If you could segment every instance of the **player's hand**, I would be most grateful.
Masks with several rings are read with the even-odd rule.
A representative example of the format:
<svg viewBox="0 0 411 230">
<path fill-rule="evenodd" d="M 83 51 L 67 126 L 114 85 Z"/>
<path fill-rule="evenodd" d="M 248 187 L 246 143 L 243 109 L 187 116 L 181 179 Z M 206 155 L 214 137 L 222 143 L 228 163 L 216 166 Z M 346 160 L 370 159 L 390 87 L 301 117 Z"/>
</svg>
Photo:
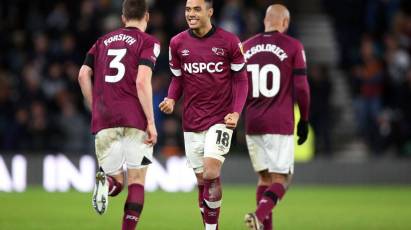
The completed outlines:
<svg viewBox="0 0 411 230">
<path fill-rule="evenodd" d="M 230 113 L 225 116 L 224 121 L 227 128 L 232 129 L 236 128 L 239 118 L 239 113 L 235 112 L 234 113 Z"/>
<path fill-rule="evenodd" d="M 147 126 L 146 132 L 148 136 L 144 143 L 148 145 L 152 145 L 152 146 L 156 144 L 157 142 L 157 136 L 158 136 L 156 128 L 154 123 L 149 124 Z"/>
<path fill-rule="evenodd" d="M 308 127 L 308 121 L 304 121 L 303 119 L 300 119 L 297 126 L 297 136 L 299 137 L 298 142 L 297 140 L 298 145 L 302 145 L 307 139 L 309 130 Z"/>
<path fill-rule="evenodd" d="M 175 101 L 174 99 L 170 99 L 166 97 L 165 97 L 163 101 L 159 104 L 159 107 L 161 111 L 167 114 L 171 114 L 172 113 L 174 109 Z"/>
</svg>

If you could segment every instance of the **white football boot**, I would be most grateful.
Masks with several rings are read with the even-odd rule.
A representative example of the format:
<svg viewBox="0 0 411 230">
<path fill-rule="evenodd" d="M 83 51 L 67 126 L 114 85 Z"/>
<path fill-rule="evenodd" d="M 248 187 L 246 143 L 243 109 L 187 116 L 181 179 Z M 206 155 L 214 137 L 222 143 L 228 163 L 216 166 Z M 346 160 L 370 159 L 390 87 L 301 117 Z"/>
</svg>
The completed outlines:
<svg viewBox="0 0 411 230">
<path fill-rule="evenodd" d="M 244 219 L 247 229 L 252 230 L 263 230 L 264 228 L 263 224 L 260 222 L 255 214 L 256 213 L 249 213 L 247 214 L 246 214 Z"/>
<path fill-rule="evenodd" d="M 95 185 L 92 200 L 92 204 L 97 213 L 101 215 L 104 214 L 108 206 L 108 194 L 109 186 L 107 178 L 104 172 L 104 171 L 101 170 L 97 172 L 96 177 Z"/>
</svg>

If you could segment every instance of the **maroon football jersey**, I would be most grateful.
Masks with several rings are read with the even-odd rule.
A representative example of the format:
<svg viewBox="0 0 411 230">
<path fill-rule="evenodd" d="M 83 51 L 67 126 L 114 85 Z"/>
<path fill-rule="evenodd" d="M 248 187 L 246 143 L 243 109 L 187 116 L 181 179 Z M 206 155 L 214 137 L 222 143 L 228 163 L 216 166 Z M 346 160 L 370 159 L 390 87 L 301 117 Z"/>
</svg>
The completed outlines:
<svg viewBox="0 0 411 230">
<path fill-rule="evenodd" d="M 116 127 L 133 127 L 145 131 L 147 124 L 146 117 L 137 96 L 136 83 L 137 74 L 139 65 L 147 65 L 153 69 L 160 51 L 160 46 L 158 40 L 134 27 L 127 27 L 118 29 L 99 38 L 88 53 L 84 64 L 93 68 L 93 92 L 92 115 L 92 132 L 95 133 L 102 129 Z"/>
<path fill-rule="evenodd" d="M 306 63 L 303 45 L 297 40 L 287 35 L 277 32 L 269 32 L 256 35 L 243 43 L 244 47 L 244 55 L 247 62 L 246 66 L 249 83 L 249 91 L 245 111 L 246 134 L 276 134 L 289 135 L 293 134 L 294 126 L 294 118 L 293 107 L 294 103 L 293 86 L 293 78 L 298 77 L 306 77 Z"/>
<path fill-rule="evenodd" d="M 191 30 L 185 30 L 171 39 L 169 52 L 170 58 L 170 67 L 173 74 L 177 77 L 182 78 L 184 102 L 183 103 L 183 131 L 201 131 L 206 130 L 213 125 L 219 123 L 224 123 L 224 117 L 229 113 L 233 112 L 233 96 L 232 87 L 235 80 L 233 72 L 237 72 L 242 70 L 244 66 L 244 58 L 240 40 L 233 34 L 213 26 L 212 30 L 202 38 L 197 37 Z"/>
</svg>

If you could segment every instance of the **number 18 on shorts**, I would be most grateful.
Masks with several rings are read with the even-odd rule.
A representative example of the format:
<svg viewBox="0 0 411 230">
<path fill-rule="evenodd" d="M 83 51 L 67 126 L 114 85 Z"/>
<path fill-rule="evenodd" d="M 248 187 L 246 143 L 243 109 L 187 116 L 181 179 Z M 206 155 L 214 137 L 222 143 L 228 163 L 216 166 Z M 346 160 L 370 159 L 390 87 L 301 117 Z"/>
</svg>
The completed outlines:
<svg viewBox="0 0 411 230">
<path fill-rule="evenodd" d="M 208 157 L 216 159 L 224 163 L 224 159 L 223 155 L 227 154 L 230 148 L 233 130 L 226 128 L 224 124 L 216 124 L 209 128 L 208 130 L 200 132 L 184 132 L 185 148 L 189 167 L 194 169 L 198 173 L 202 172 L 203 168 L 203 158 Z"/>
<path fill-rule="evenodd" d="M 205 144 L 204 151 L 205 157 L 215 154 L 217 154 L 220 156 L 227 154 L 230 148 L 233 130 L 226 128 L 224 124 L 217 124 L 213 126 L 206 132 L 205 140 Z"/>
</svg>

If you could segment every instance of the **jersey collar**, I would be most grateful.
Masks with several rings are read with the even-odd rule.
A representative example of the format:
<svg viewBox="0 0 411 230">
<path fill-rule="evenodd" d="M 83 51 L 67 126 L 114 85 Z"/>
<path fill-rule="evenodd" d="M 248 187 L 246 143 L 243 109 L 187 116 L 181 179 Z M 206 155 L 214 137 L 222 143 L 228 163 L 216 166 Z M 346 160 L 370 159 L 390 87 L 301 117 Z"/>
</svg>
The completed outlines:
<svg viewBox="0 0 411 230">
<path fill-rule="evenodd" d="M 277 30 L 273 30 L 271 31 L 263 32 L 263 34 L 270 34 L 279 33 L 279 31 Z"/>
<path fill-rule="evenodd" d="M 123 28 L 128 29 L 135 29 L 140 31 L 140 29 L 134 26 L 128 26 Z"/>
<path fill-rule="evenodd" d="M 190 36 L 191 36 L 198 39 L 202 39 L 207 38 L 213 35 L 216 31 L 216 26 L 214 25 L 212 25 L 212 27 L 210 31 L 202 37 L 197 36 L 193 31 L 194 30 L 190 29 L 188 31 Z"/>
</svg>

